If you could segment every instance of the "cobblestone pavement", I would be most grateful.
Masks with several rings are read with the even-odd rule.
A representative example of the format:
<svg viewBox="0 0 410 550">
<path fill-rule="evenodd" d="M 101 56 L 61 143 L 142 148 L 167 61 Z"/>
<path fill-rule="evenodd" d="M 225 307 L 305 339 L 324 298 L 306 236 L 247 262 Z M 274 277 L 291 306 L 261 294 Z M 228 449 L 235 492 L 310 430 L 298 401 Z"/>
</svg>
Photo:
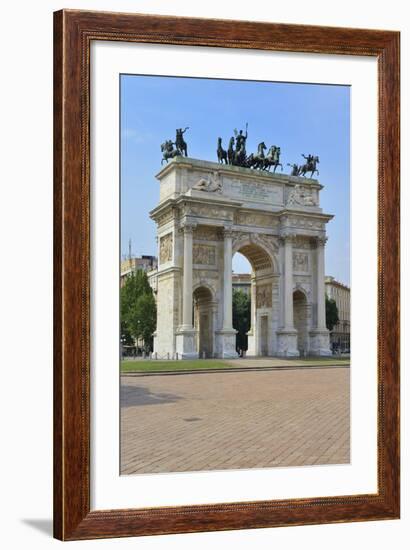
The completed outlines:
<svg viewBox="0 0 410 550">
<path fill-rule="evenodd" d="M 350 462 L 350 422 L 349 367 L 277 371 L 255 371 L 121 377 L 121 474 L 127 474 L 293 466 L 320 464 L 341 464 Z"/>
</svg>

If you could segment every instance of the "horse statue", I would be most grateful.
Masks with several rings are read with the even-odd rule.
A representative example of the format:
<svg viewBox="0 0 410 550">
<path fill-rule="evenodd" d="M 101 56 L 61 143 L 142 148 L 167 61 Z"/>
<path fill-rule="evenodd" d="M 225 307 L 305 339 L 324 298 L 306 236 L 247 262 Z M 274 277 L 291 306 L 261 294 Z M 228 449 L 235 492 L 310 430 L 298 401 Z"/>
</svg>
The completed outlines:
<svg viewBox="0 0 410 550">
<path fill-rule="evenodd" d="M 252 154 L 248 156 L 247 163 L 248 167 L 251 167 L 255 169 L 258 169 L 263 167 L 265 159 L 265 155 L 264 152 L 267 148 L 264 142 L 260 142 L 258 146 L 258 152 L 254 155 Z"/>
<path fill-rule="evenodd" d="M 280 162 L 280 158 L 281 150 L 279 146 L 276 146 L 272 145 L 269 149 L 267 154 L 265 158 L 265 161 L 263 167 L 264 170 L 270 171 L 270 167 L 274 166 L 274 173 L 276 172 L 276 168 L 280 165 L 282 172 L 283 170 L 283 166 Z"/>
<path fill-rule="evenodd" d="M 185 155 L 186 158 L 188 156 L 187 151 L 187 144 L 184 139 L 183 135 L 189 128 L 190 127 L 186 127 L 183 131 L 182 128 L 176 129 L 176 136 L 175 145 L 177 149 L 180 153 L 180 155 Z"/>
<path fill-rule="evenodd" d="M 306 157 L 303 153 L 302 155 L 306 160 L 307 162 L 301 166 L 300 166 L 298 175 L 305 177 L 306 177 L 306 173 L 311 172 L 310 178 L 312 178 L 315 172 L 319 177 L 319 172 L 317 168 L 317 164 L 319 164 L 319 158 L 318 156 L 314 156 L 310 154 Z"/>
<path fill-rule="evenodd" d="M 231 164 L 231 166 L 234 162 L 235 151 L 234 150 L 235 138 L 233 137 L 231 137 L 229 143 L 227 153 L 228 160 L 228 164 Z"/>
<path fill-rule="evenodd" d="M 222 138 L 220 137 L 218 137 L 217 148 L 217 153 L 218 163 L 222 163 L 222 165 L 224 160 L 226 165 L 227 163 L 228 165 L 228 156 L 227 151 L 223 149 L 222 144 Z"/>
<path fill-rule="evenodd" d="M 170 140 L 166 140 L 165 142 L 161 144 L 161 150 L 163 154 L 163 157 L 161 161 L 161 166 L 165 160 L 168 164 L 168 159 L 173 158 L 177 156 L 181 156 L 181 152 L 177 149 L 174 149 L 174 143 Z"/>
</svg>

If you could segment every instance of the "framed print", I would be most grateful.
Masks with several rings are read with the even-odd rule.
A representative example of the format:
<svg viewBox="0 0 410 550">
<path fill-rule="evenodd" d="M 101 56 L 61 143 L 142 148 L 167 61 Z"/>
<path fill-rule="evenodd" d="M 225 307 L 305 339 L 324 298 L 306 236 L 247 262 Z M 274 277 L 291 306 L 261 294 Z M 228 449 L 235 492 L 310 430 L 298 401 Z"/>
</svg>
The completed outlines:
<svg viewBox="0 0 410 550">
<path fill-rule="evenodd" d="M 57 539 L 70 540 L 399 518 L 399 32 L 64 10 L 54 14 L 54 232 L 54 532 Z"/>
</svg>

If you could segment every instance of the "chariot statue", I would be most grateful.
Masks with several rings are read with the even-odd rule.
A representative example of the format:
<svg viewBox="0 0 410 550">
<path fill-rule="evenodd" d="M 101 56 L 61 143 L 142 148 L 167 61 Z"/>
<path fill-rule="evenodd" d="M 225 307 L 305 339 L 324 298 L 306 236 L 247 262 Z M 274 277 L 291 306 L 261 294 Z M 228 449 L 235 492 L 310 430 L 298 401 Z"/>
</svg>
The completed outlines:
<svg viewBox="0 0 410 550">
<path fill-rule="evenodd" d="M 246 152 L 246 141 L 248 137 L 248 122 L 246 124 L 245 134 L 241 129 L 238 133 L 237 129 L 234 129 L 234 133 L 236 141 L 234 154 L 233 159 L 233 164 L 240 166 L 246 166 L 247 155 Z"/>
<path fill-rule="evenodd" d="M 258 149 L 256 154 L 251 154 L 247 159 L 247 166 L 256 169 L 263 169 L 265 164 L 266 158 L 264 153 L 267 148 L 267 147 L 264 142 L 260 142 L 258 146 Z"/>
<path fill-rule="evenodd" d="M 217 153 L 218 163 L 224 164 L 222 163 L 228 164 L 228 152 L 222 148 L 222 138 L 218 136 L 217 147 Z"/>
<path fill-rule="evenodd" d="M 269 171 L 272 166 L 275 169 L 272 171 L 276 172 L 277 167 L 280 166 L 282 171 L 283 171 L 283 166 L 280 162 L 280 160 L 281 148 L 278 146 L 272 145 L 269 149 L 265 159 L 263 169 Z"/>
</svg>

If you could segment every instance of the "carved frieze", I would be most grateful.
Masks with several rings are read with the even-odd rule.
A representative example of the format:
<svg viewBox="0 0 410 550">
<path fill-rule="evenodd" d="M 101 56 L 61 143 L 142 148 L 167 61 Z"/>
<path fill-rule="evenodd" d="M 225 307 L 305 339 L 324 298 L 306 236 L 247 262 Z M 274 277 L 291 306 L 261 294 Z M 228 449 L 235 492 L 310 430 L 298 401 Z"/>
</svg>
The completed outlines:
<svg viewBox="0 0 410 550">
<path fill-rule="evenodd" d="M 305 249 L 310 250 L 313 246 L 311 238 L 302 236 L 295 236 L 293 243 L 294 247 L 294 248 L 301 249 Z"/>
<path fill-rule="evenodd" d="M 222 193 L 222 184 L 219 172 L 215 171 L 212 175 L 208 175 L 208 178 L 201 177 L 193 186 L 192 189 L 212 193 Z"/>
<path fill-rule="evenodd" d="M 322 230 L 324 227 L 324 223 L 318 220 L 314 220 L 307 218 L 293 216 L 289 218 L 290 225 L 294 227 L 298 227 L 315 230 Z"/>
<path fill-rule="evenodd" d="M 207 241 L 220 240 L 221 236 L 219 232 L 218 232 L 216 228 L 207 226 L 198 226 L 195 231 L 194 235 L 194 239 Z"/>
<path fill-rule="evenodd" d="M 293 252 L 293 271 L 296 272 L 304 272 L 308 273 L 309 269 L 309 260 L 308 255 L 307 253 L 299 252 Z"/>
<path fill-rule="evenodd" d="M 242 212 L 237 212 L 235 216 L 234 223 L 241 225 L 253 226 L 266 227 L 275 227 L 278 225 L 278 221 L 272 216 L 267 214 Z"/>
<path fill-rule="evenodd" d="M 157 223 L 159 227 L 167 223 L 172 220 L 176 217 L 176 213 L 175 209 L 169 209 L 164 213 L 157 217 Z"/>
<path fill-rule="evenodd" d="M 214 270 L 200 269 L 194 269 L 193 274 L 195 280 L 199 279 L 201 281 L 206 281 L 209 279 L 213 279 L 218 280 L 219 276 L 218 272 Z"/>
<path fill-rule="evenodd" d="M 191 215 L 212 218 L 232 220 L 233 218 L 233 212 L 227 209 L 220 207 L 216 206 L 193 204 L 189 204 L 185 207 L 184 212 L 187 215 Z"/>
<path fill-rule="evenodd" d="M 216 261 L 216 250 L 215 246 L 200 244 L 193 244 L 193 263 L 203 265 L 215 265 Z"/>
<path fill-rule="evenodd" d="M 300 184 L 296 184 L 290 192 L 286 203 L 286 207 L 297 206 L 317 206 L 317 202 L 311 190 L 305 186 Z"/>
<path fill-rule="evenodd" d="M 268 308 L 272 307 L 272 283 L 260 285 L 256 286 L 256 309 L 263 308 Z"/>
<path fill-rule="evenodd" d="M 160 260 L 160 264 L 162 264 L 172 260 L 173 238 L 173 233 L 168 233 L 160 238 L 160 248 L 159 252 Z"/>
</svg>

